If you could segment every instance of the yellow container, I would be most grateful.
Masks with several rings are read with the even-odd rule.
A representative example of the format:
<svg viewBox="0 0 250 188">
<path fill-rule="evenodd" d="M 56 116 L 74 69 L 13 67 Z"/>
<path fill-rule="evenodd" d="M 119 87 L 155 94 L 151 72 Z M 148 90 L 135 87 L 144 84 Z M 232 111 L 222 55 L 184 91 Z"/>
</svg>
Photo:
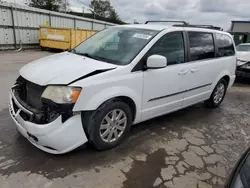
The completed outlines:
<svg viewBox="0 0 250 188">
<path fill-rule="evenodd" d="M 43 47 L 66 50 L 70 50 L 97 32 L 94 30 L 79 29 L 63 28 L 40 26 L 39 33 L 40 46 Z"/>
</svg>

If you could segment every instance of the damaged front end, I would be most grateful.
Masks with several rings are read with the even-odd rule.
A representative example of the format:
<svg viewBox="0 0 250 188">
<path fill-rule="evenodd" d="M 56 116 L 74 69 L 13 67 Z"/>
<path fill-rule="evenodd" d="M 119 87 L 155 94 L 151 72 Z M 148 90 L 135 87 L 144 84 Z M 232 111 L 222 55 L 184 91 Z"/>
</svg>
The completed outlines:
<svg viewBox="0 0 250 188">
<path fill-rule="evenodd" d="M 250 62 L 245 62 L 245 63 L 240 65 L 240 66 L 237 67 L 236 76 L 244 78 L 250 78 Z"/>
<path fill-rule="evenodd" d="M 74 104 L 57 104 L 52 101 L 51 100 L 42 98 L 42 94 L 46 88 L 45 86 L 41 86 L 33 83 L 26 80 L 20 76 L 17 80 L 16 84 L 12 87 L 12 95 L 14 95 L 12 99 L 12 100 L 16 100 L 18 101 L 13 102 L 13 106 L 15 113 L 19 110 L 20 110 L 20 116 L 26 121 L 28 121 L 37 124 L 47 124 L 53 121 L 59 117 L 61 114 L 62 118 L 62 123 L 63 123 L 68 119 L 73 116 L 73 111 L 72 113 L 73 105 Z M 16 105 L 17 102 L 26 109 L 31 112 L 28 112 L 25 110 L 20 109 L 19 105 Z"/>
<path fill-rule="evenodd" d="M 19 77 L 15 85 L 11 88 L 9 106 L 9 110 L 13 120 L 15 123 L 19 132 L 26 138 L 35 146 L 40 149 L 46 152 L 53 154 L 59 154 L 66 153 L 84 144 L 88 141 L 82 125 L 81 114 L 72 112 L 74 103 L 59 104 L 49 99 L 42 97 L 44 92 L 49 87 L 40 86 L 36 84 L 32 83 L 21 77 Z"/>
</svg>

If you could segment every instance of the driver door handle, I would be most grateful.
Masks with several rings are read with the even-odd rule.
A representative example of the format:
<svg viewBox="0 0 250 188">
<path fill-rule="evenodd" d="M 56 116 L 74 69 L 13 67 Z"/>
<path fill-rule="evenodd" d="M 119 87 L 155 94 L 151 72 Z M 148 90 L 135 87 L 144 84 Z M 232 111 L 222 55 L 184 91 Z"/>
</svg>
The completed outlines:
<svg viewBox="0 0 250 188">
<path fill-rule="evenodd" d="M 194 73 L 199 71 L 199 69 L 198 68 L 194 68 L 190 70 L 192 71 L 190 72 Z"/>
<path fill-rule="evenodd" d="M 182 75 L 184 75 L 188 73 L 188 70 L 182 70 L 177 74 Z"/>
</svg>

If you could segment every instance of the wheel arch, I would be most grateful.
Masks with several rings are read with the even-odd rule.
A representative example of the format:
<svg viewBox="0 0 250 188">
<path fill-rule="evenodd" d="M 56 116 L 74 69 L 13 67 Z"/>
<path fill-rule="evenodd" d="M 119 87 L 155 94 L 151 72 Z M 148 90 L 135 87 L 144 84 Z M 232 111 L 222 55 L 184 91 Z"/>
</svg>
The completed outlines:
<svg viewBox="0 0 250 188">
<path fill-rule="evenodd" d="M 227 83 L 227 87 L 228 86 L 230 82 L 230 78 L 229 75 L 226 75 L 224 76 L 220 79 L 224 79 Z"/>
<path fill-rule="evenodd" d="M 110 90 L 106 90 L 106 89 L 93 95 L 92 96 L 89 100 L 82 101 L 78 101 L 75 106 L 74 105 L 73 111 L 94 111 L 100 107 L 102 105 L 108 101 L 116 99 L 120 100 L 128 104 L 132 112 L 133 116 L 133 122 L 141 121 L 140 120 L 141 102 L 141 98 L 137 93 L 130 89 L 126 88 L 119 88 L 121 87 L 114 89 Z"/>
<path fill-rule="evenodd" d="M 137 111 L 135 102 L 130 97 L 124 96 L 119 96 L 115 97 L 109 100 L 113 100 L 117 99 L 129 105 L 130 108 L 132 113 L 132 121 L 134 121 L 136 116 L 136 113 Z"/>
<path fill-rule="evenodd" d="M 214 89 L 218 82 L 222 79 L 223 79 L 227 82 L 227 86 L 229 86 L 230 82 L 230 75 L 229 71 L 225 71 L 221 72 L 218 76 L 218 78 L 217 76 L 213 84 L 213 86 L 212 88 Z"/>
</svg>

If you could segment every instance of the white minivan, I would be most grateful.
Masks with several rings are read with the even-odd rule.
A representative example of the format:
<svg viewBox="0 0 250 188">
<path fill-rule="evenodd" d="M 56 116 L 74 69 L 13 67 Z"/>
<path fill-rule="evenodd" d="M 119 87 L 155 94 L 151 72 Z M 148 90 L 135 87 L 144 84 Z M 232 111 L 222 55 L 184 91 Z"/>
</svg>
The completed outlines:
<svg viewBox="0 0 250 188">
<path fill-rule="evenodd" d="M 68 152 L 88 142 L 100 150 L 105 150 L 117 146 L 129 132 L 131 125 L 178 110 L 203 101 L 208 107 L 217 108 L 223 100 L 227 89 L 232 86 L 235 79 L 236 63 L 235 45 L 230 34 L 213 28 L 208 29 L 185 24 L 167 26 L 163 24 L 138 24 L 136 25 L 122 25 L 111 27 L 99 32 L 79 45 L 71 51 L 49 56 L 30 63 L 20 69 L 20 75 L 10 92 L 9 107 L 10 113 L 20 133 L 39 149 L 54 154 L 60 154 Z"/>
</svg>

